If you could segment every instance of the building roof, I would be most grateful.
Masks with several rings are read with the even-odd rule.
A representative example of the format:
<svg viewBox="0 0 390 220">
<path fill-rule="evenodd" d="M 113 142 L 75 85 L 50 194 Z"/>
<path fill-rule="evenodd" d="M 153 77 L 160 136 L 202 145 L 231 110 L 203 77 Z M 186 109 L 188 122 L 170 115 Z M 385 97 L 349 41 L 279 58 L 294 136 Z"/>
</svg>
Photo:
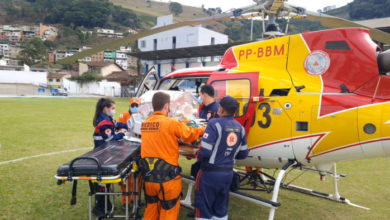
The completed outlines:
<svg viewBox="0 0 390 220">
<path fill-rule="evenodd" d="M 57 74 L 61 74 L 64 75 L 65 74 L 73 76 L 79 76 L 80 75 L 78 71 L 77 72 L 75 71 L 62 70 Z"/>
<path fill-rule="evenodd" d="M 50 74 L 46 77 L 49 79 L 60 79 L 64 77 L 69 76 L 68 74 Z"/>
<path fill-rule="evenodd" d="M 150 51 L 142 52 L 130 53 L 130 55 L 138 58 L 142 60 L 159 60 L 174 59 L 187 58 L 196 57 L 219 56 L 223 56 L 226 51 L 229 48 L 236 45 L 242 44 L 248 42 L 232 42 L 234 43 L 222 44 L 193 47 L 163 50 Z"/>
<path fill-rule="evenodd" d="M 113 81 L 118 82 L 122 85 L 129 85 L 133 83 L 134 81 L 138 76 L 139 75 L 133 75 L 135 74 L 129 75 L 131 74 L 127 71 L 114 71 L 109 75 L 104 78 L 108 81 Z"/>
<path fill-rule="evenodd" d="M 374 28 L 389 27 L 390 25 L 390 17 L 387 17 L 383 18 L 371 19 L 367 20 L 357 21 L 357 23 L 368 26 Z"/>
</svg>

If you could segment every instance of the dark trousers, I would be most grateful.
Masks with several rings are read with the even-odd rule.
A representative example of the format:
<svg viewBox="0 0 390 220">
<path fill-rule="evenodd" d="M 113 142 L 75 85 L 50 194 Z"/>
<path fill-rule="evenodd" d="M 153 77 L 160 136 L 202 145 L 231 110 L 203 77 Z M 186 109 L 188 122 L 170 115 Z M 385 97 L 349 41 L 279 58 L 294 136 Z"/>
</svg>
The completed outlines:
<svg viewBox="0 0 390 220">
<path fill-rule="evenodd" d="M 200 170 L 197 175 L 195 187 L 195 216 L 198 220 L 198 218 L 209 219 L 217 217 L 218 218 L 227 219 L 230 186 L 232 181 L 233 173 L 232 171 L 223 171 L 225 172 L 217 171 L 204 171 Z"/>
</svg>

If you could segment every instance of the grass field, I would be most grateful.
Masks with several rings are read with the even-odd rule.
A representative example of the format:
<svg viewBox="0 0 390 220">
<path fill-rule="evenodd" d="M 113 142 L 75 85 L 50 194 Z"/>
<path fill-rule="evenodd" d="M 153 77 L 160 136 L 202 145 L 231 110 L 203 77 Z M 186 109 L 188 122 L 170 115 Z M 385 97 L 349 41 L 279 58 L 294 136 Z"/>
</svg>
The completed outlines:
<svg viewBox="0 0 390 220">
<path fill-rule="evenodd" d="M 88 191 L 87 182 L 80 181 L 78 191 L 78 203 L 74 206 L 70 206 L 71 184 L 57 186 L 54 176 L 59 165 L 68 161 L 92 149 L 92 116 L 97 99 L 16 99 L 0 98 L 0 140 L 1 144 L 0 155 L 0 219 L 87 219 Z M 276 212 L 275 219 L 390 219 L 390 213 L 390 174 L 390 160 L 385 157 L 375 159 L 341 163 L 337 166 L 339 172 L 348 174 L 348 177 L 339 182 L 340 193 L 355 203 L 372 208 L 369 211 L 334 202 L 284 190 L 280 191 L 279 201 L 282 205 Z M 233 220 L 240 219 L 266 219 L 268 215 L 268 210 L 245 201 L 233 198 L 230 203 L 229 215 Z M 307 173 L 295 182 L 298 185 L 313 188 L 320 191 L 331 192 L 333 182 L 328 178 L 321 183 L 317 174 Z M 67 150 L 76 150 L 71 152 L 40 156 L 11 163 L 3 163 L 9 160 Z M 117 117 L 119 113 L 127 110 L 128 99 L 116 99 L 117 105 Z M 180 162 L 187 174 L 190 162 L 181 157 Z M 186 219 L 187 209 L 182 208 L 179 219 Z M 272 196 L 263 192 L 255 194 L 268 198 Z M 294 172 L 287 179 L 291 179 L 300 173 Z"/>
</svg>

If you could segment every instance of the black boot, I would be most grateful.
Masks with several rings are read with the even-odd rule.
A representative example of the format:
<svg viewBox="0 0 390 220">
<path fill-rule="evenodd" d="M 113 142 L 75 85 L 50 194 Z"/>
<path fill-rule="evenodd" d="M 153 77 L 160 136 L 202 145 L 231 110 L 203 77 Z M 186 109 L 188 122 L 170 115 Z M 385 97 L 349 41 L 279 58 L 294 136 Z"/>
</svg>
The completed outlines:
<svg viewBox="0 0 390 220">
<path fill-rule="evenodd" d="M 105 196 L 103 195 L 95 195 L 95 205 L 92 211 L 92 213 L 96 216 L 101 218 L 106 216 L 105 209 Z M 100 186 L 97 184 L 96 183 L 95 188 L 96 192 L 105 192 L 105 190 L 104 186 Z M 109 199 L 109 197 L 107 197 L 107 212 L 110 212 L 112 208 L 112 205 Z M 109 192 L 109 185 L 107 185 L 107 189 Z"/>
</svg>

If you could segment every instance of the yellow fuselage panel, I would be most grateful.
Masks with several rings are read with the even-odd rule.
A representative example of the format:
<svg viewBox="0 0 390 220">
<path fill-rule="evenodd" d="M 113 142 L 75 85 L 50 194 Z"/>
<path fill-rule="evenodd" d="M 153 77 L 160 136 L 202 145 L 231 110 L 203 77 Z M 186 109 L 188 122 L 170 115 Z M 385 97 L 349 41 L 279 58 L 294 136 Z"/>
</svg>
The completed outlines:
<svg viewBox="0 0 390 220">
<path fill-rule="evenodd" d="M 307 73 L 304 64 L 306 58 L 311 52 L 301 35 L 292 35 L 284 37 L 237 46 L 233 48 L 234 54 L 238 63 L 237 67 L 230 70 L 231 73 L 259 72 L 259 94 L 262 89 L 266 99 L 256 106 L 256 116 L 248 137 L 248 146 L 250 147 L 266 145 L 270 143 L 298 139 L 305 136 L 311 137 L 318 134 L 323 134 L 323 138 L 317 142 L 318 137 L 312 138 L 307 146 L 298 146 L 307 149 L 309 157 L 321 155 L 344 147 L 353 146 L 360 147 L 360 142 L 390 136 L 390 118 L 381 113 L 386 109 L 390 110 L 390 104 L 380 104 L 350 109 L 325 116 L 320 116 L 323 82 L 321 76 L 314 76 Z M 374 124 L 378 130 L 374 135 L 364 133 L 364 126 L 369 123 Z M 270 96 L 275 89 L 290 89 L 287 96 Z M 303 129 L 297 125 L 300 123 L 307 124 L 307 129 Z M 341 97 L 343 94 L 334 94 Z M 325 106 L 331 109 L 332 106 Z"/>
</svg>

